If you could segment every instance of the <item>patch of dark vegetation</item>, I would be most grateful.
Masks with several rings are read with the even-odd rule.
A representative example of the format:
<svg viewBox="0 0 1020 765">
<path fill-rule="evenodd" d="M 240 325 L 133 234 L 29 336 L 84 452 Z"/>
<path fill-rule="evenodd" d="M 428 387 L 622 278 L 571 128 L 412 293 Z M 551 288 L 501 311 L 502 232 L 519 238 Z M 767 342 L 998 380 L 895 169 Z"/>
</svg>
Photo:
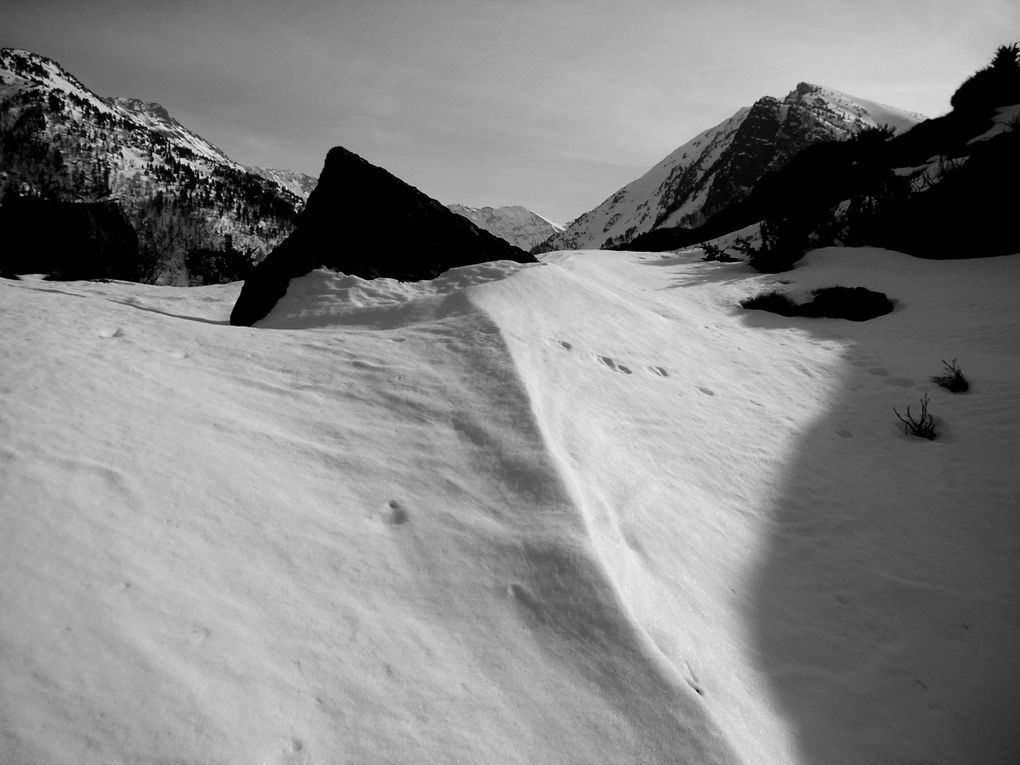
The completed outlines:
<svg viewBox="0 0 1020 765">
<path fill-rule="evenodd" d="M 740 261 L 740 259 L 730 254 L 726 248 L 710 242 L 704 242 L 699 245 L 705 255 L 700 259 L 705 262 L 722 262 L 727 263 Z"/>
<path fill-rule="evenodd" d="M 740 307 L 750 310 L 762 310 L 782 316 L 790 317 L 799 315 L 799 306 L 786 295 L 776 290 L 764 292 L 741 301 Z"/>
<path fill-rule="evenodd" d="M 939 374 L 931 377 L 932 381 L 949 391 L 955 393 L 967 392 L 969 389 L 969 383 L 964 376 L 956 361 L 955 357 L 950 363 L 942 359 L 943 371 Z"/>
<path fill-rule="evenodd" d="M 835 318 L 856 321 L 866 321 L 892 312 L 895 304 L 883 293 L 874 291 L 861 287 L 849 287 L 835 286 L 812 291 L 812 300 L 798 305 L 785 294 L 775 291 L 768 291 L 740 302 L 741 307 L 752 310 L 762 310 L 786 317 Z"/>
<path fill-rule="evenodd" d="M 928 396 L 926 393 L 920 401 L 920 413 L 915 420 L 908 405 L 905 416 L 900 414 L 894 406 L 893 410 L 897 417 L 904 425 L 904 433 L 934 441 L 937 435 L 933 417 L 928 412 Z"/>
<path fill-rule="evenodd" d="M 892 312 L 895 306 L 885 293 L 870 290 L 863 287 L 849 287 L 835 286 L 812 291 L 813 299 L 800 307 L 800 315 L 810 317 L 821 317 L 845 319 L 853 321 L 866 321 Z"/>
<path fill-rule="evenodd" d="M 228 283 L 245 279 L 250 273 L 253 267 L 253 260 L 250 254 L 233 248 L 232 236 L 226 235 L 224 249 L 218 250 L 210 248 L 194 248 L 188 251 L 185 258 L 185 263 L 188 273 L 188 284 L 193 285 L 204 285 Z"/>
<path fill-rule="evenodd" d="M 4 246 L 0 252 L 0 272 L 7 274 L 43 273 L 55 280 L 78 280 L 100 278 L 139 280 L 139 255 L 138 238 L 122 209 L 114 202 L 71 202 L 7 194 L 0 206 L 0 231 L 4 232 Z"/>
</svg>

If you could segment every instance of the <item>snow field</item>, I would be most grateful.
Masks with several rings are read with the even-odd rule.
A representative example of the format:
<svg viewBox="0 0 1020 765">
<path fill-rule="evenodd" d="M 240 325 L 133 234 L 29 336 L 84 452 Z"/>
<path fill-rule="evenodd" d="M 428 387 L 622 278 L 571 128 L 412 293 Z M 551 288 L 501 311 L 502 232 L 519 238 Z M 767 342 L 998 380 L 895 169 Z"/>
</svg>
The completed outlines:
<svg viewBox="0 0 1020 765">
<path fill-rule="evenodd" d="M 431 282 L 367 281 L 322 271 L 296 281 L 275 311 L 255 329 L 225 324 L 240 285 L 180 289 L 123 284 L 0 281 L 0 717 L 0 760 L 6 763 L 249 762 L 1003 762 L 1017 752 L 1018 474 L 1020 367 L 1020 257 L 930 263 L 883 251 L 830 249 L 782 277 L 751 276 L 743 267 L 641 253 L 556 253 L 534 266 L 500 263 L 457 269 Z M 882 290 L 898 301 L 895 313 L 867 323 L 785 318 L 737 309 L 737 301 L 781 280 L 795 293 L 837 284 Z M 928 392 L 941 436 L 935 443 L 907 437 L 893 414 Z M 972 393 L 955 397 L 927 381 L 953 356 L 973 383 Z"/>
</svg>

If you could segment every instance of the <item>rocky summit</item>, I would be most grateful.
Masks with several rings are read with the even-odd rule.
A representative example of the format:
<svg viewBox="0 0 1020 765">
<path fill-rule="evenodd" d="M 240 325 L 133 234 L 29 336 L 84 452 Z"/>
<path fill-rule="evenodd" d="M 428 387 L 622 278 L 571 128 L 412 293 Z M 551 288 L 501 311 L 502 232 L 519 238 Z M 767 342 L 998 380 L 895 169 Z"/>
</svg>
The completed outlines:
<svg viewBox="0 0 1020 765">
<path fill-rule="evenodd" d="M 782 167 L 798 152 L 820 142 L 844 139 L 869 128 L 886 126 L 899 133 L 924 120 L 923 115 L 907 112 L 809 83 L 801 83 L 782 100 L 767 95 L 675 150 L 641 177 L 616 192 L 597 207 L 575 219 L 565 231 L 555 234 L 534 250 L 540 252 L 562 249 L 617 248 L 652 230 L 679 226 L 694 228 L 706 222 L 713 214 L 745 198 L 762 175 Z"/>
<path fill-rule="evenodd" d="M 524 251 L 483 230 L 395 176 L 340 146 L 329 150 L 319 181 L 299 218 L 296 230 L 258 265 L 247 278 L 231 314 L 231 324 L 249 326 L 267 315 L 287 290 L 290 280 L 321 266 L 364 278 L 388 277 L 408 281 L 434 278 L 450 268 L 498 260 L 530 262 L 535 259 Z"/>
</svg>

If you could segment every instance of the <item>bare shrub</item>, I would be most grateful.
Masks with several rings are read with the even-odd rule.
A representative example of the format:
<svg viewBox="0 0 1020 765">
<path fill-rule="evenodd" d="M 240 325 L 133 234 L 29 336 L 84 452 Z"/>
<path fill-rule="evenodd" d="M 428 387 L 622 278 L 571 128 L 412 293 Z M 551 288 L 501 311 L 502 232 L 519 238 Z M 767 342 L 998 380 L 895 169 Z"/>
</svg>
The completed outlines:
<svg viewBox="0 0 1020 765">
<path fill-rule="evenodd" d="M 944 367 L 943 372 L 938 375 L 932 376 L 931 380 L 940 386 L 954 393 L 961 393 L 969 390 L 969 383 L 964 376 L 957 364 L 957 360 L 954 358 L 951 363 L 941 360 Z"/>
<path fill-rule="evenodd" d="M 933 418 L 927 411 L 928 403 L 928 396 L 926 393 L 920 402 L 921 407 L 919 416 L 915 419 L 908 406 L 906 412 L 906 416 L 901 415 L 894 406 L 893 410 L 900 421 L 904 423 L 904 433 L 932 440 L 936 438 L 936 431 Z"/>
</svg>

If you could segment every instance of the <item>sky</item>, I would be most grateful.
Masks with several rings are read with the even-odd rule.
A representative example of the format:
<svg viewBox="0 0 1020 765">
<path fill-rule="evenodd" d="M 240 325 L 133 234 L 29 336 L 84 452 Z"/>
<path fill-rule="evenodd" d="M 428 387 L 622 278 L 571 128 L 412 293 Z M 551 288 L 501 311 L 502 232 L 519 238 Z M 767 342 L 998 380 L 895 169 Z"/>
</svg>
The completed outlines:
<svg viewBox="0 0 1020 765">
<path fill-rule="evenodd" d="M 317 177 L 328 148 L 341 144 L 443 202 L 475 206 L 521 204 L 557 222 L 566 222 L 595 206 L 698 133 L 766 95 L 782 97 L 803 80 L 932 117 L 949 110 L 949 97 L 964 78 L 988 62 L 996 46 L 1020 39 L 1020 5 L 1011 0 L 835 0 L 755 2 L 748 0 L 586 0 L 174 0 L 0 0 L 0 46 L 24 48 L 55 59 L 100 96 L 128 96 L 161 103 L 174 117 L 242 163 L 295 169 Z"/>
</svg>

